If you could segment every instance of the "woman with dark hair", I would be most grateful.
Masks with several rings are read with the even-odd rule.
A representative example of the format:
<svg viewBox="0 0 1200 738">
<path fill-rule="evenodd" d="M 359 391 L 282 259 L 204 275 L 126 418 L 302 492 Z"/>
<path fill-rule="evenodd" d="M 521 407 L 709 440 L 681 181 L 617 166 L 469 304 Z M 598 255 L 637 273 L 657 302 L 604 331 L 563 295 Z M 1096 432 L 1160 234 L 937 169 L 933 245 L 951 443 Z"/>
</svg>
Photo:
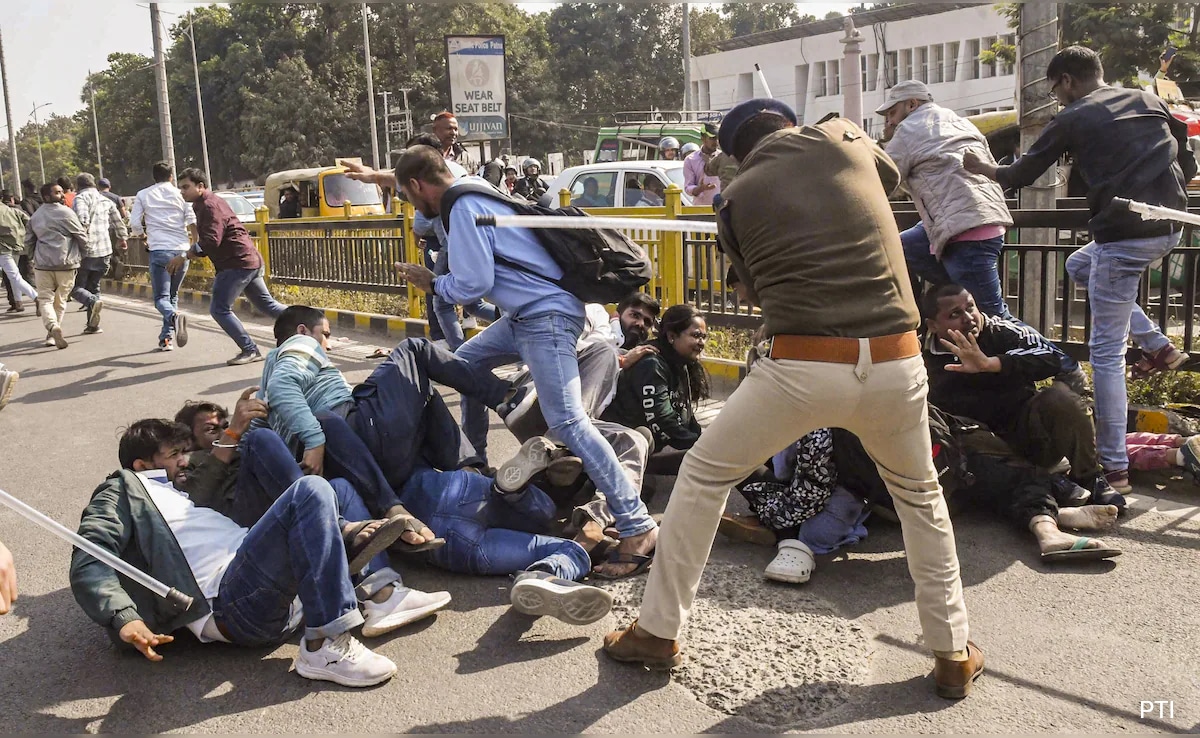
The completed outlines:
<svg viewBox="0 0 1200 738">
<path fill-rule="evenodd" d="M 696 404 L 710 395 L 708 374 L 700 361 L 708 335 L 706 322 L 702 313 L 691 305 L 676 305 L 667 309 L 660 318 L 658 337 L 643 343 L 654 350 L 621 371 L 615 397 L 602 416 L 603 420 L 619 423 L 631 428 L 647 427 L 653 436 L 653 449 L 646 470 L 649 474 L 674 475 L 684 455 L 700 437 L 701 429 L 695 417 Z"/>
</svg>

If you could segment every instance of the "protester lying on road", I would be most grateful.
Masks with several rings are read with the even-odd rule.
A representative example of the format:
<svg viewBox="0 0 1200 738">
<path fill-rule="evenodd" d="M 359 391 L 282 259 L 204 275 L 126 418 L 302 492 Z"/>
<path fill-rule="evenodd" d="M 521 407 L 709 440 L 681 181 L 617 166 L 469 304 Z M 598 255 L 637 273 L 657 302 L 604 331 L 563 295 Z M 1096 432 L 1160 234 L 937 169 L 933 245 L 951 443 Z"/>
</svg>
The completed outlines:
<svg viewBox="0 0 1200 738">
<path fill-rule="evenodd" d="M 395 495 L 419 464 L 445 470 L 483 466 L 432 383 L 436 381 L 483 402 L 505 417 L 521 406 L 526 394 L 484 369 L 478 368 L 423 339 L 405 339 L 361 385 L 352 388 L 328 357 L 330 326 L 322 311 L 307 306 L 291 306 L 274 323 L 278 347 L 268 354 L 262 376 L 260 398 L 269 405 L 269 423 L 299 456 L 306 471 L 319 475 L 328 459 L 326 451 L 333 439 L 325 430 L 336 415 L 362 440 L 386 480 L 388 489 L 377 490 L 381 500 Z M 409 552 L 424 551 L 441 544 L 424 525 L 403 537 Z M 400 503 L 394 498 L 388 509 Z"/>
<path fill-rule="evenodd" d="M 498 468 L 495 480 L 466 470 L 442 472 L 426 468 L 415 471 L 401 491 L 401 501 L 448 540 L 447 545 L 430 554 L 430 562 L 446 570 L 479 575 L 516 575 L 510 594 L 512 606 L 522 613 L 551 616 L 572 624 L 586 624 L 601 619 L 611 609 L 612 597 L 606 590 L 577 583 L 593 569 L 591 555 L 605 539 L 602 525 L 587 520 L 573 540 L 548 535 L 555 521 L 555 502 L 531 481 L 551 464 L 557 454 L 564 452 L 543 436 L 525 442 L 517 454 Z"/>
<path fill-rule="evenodd" d="M 839 429 L 819 429 L 797 442 L 793 477 L 789 483 L 753 482 L 740 487 L 758 521 L 726 514 L 719 529 L 731 538 L 776 546 L 778 553 L 763 573 L 766 578 L 789 583 L 807 583 L 816 566 L 814 555 L 830 554 L 867 536 L 864 525 L 872 505 L 888 510 L 893 506 L 876 466 L 853 434 Z M 931 405 L 929 409 L 933 459 L 952 511 L 969 507 L 984 509 L 1031 531 L 1038 543 L 1043 562 L 1108 559 L 1121 553 L 1098 539 L 1074 536 L 1059 529 L 1098 530 L 1111 527 L 1118 518 L 1115 505 L 1078 505 L 1085 497 L 1072 482 L 1059 475 L 1050 475 L 1016 453 L 1008 444 L 981 424 L 945 413 Z M 767 532 L 774 536 L 774 542 L 762 535 Z"/>
<path fill-rule="evenodd" d="M 119 451 L 122 467 L 95 491 L 80 523 L 79 534 L 193 598 L 192 605 L 181 614 L 140 586 L 127 589 L 111 568 L 78 549 L 73 554 L 70 575 L 72 590 L 82 609 L 114 639 L 132 645 L 152 662 L 162 660 L 155 648 L 173 641 L 172 631 L 185 627 L 202 642 L 224 641 L 247 646 L 269 645 L 287 640 L 303 621 L 306 634 L 295 661 L 296 673 L 311 679 L 332 681 L 347 686 L 369 686 L 389 679 L 397 671 L 394 662 L 361 646 L 348 632 L 364 622 L 373 627 L 363 635 L 378 635 L 411 621 L 400 611 L 408 609 L 398 587 L 373 622 L 365 621 L 355 594 L 350 555 L 366 542 L 376 549 L 393 541 L 403 528 L 386 519 L 362 527 L 346 520 L 343 512 L 353 504 L 333 486 L 316 476 L 301 477 L 284 492 L 260 522 L 247 530 L 215 511 L 197 506 L 175 486 L 186 470 L 191 433 L 187 426 L 150 418 L 133 424 L 122 437 Z"/>
<path fill-rule="evenodd" d="M 931 287 L 922 298 L 922 310 L 928 333 L 923 353 L 929 376 L 929 401 L 946 412 L 984 423 L 1030 461 L 1044 468 L 1054 468 L 1064 457 L 1071 463 L 1070 479 L 1090 492 L 1093 504 L 1126 507 L 1125 498 L 1109 484 L 1099 462 L 1092 416 L 1079 397 L 1061 383 L 1039 390 L 1035 383 L 1061 373 L 1061 362 L 1051 343 L 1031 328 L 980 313 L 971 294 L 959 285 L 951 283 Z"/>
</svg>

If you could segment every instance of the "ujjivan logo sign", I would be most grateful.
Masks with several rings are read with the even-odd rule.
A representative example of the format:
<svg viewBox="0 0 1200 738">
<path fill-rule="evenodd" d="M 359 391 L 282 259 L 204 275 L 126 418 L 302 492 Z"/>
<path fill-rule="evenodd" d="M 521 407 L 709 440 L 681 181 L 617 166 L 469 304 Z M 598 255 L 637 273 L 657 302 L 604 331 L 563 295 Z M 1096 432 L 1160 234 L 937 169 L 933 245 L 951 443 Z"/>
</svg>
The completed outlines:
<svg viewBox="0 0 1200 738">
<path fill-rule="evenodd" d="M 451 110 L 459 121 L 464 139 L 477 141 L 507 138 L 509 134 L 507 111 L 505 68 L 505 40 L 503 36 L 446 36 L 447 64 L 450 78 Z"/>
</svg>

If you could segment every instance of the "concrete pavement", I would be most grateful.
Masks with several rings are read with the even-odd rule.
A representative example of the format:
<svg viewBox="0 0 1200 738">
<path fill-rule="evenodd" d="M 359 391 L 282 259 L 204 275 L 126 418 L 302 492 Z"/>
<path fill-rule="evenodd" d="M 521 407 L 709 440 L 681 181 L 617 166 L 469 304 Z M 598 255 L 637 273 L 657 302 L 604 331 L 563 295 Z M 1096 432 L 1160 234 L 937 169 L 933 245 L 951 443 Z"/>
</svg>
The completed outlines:
<svg viewBox="0 0 1200 738">
<path fill-rule="evenodd" d="M 506 578 L 465 577 L 399 561 L 409 584 L 424 589 L 448 589 L 455 597 L 449 611 L 383 638 L 364 640 L 400 664 L 401 673 L 385 686 L 356 691 L 307 681 L 288 672 L 296 644 L 266 650 L 195 644 L 186 635 L 164 649 L 162 664 L 117 651 L 74 603 L 67 584 L 68 546 L 0 509 L 0 535 L 17 559 L 21 594 L 13 614 L 0 620 L 0 710 L 6 730 L 26 732 L 780 732 L 1175 732 L 1200 730 L 1200 686 L 1195 671 L 1200 613 L 1198 487 L 1161 475 L 1137 480 L 1142 501 L 1107 539 L 1126 552 L 1114 562 L 1047 569 L 1039 562 L 1031 536 L 980 516 L 960 516 L 955 524 L 974 638 L 988 653 L 988 671 L 972 697 L 956 704 L 934 698 L 898 529 L 874 524 L 869 538 L 846 553 L 822 558 L 810 584 L 797 588 L 764 584 L 760 577 L 772 551 L 718 540 L 685 641 L 687 665 L 672 678 L 612 663 L 599 652 L 600 636 L 635 609 L 642 580 L 610 584 L 618 600 L 615 615 L 583 629 L 510 613 Z M 140 417 L 172 415 L 185 399 L 205 397 L 231 404 L 240 390 L 256 382 L 262 366 L 225 367 L 236 348 L 205 315 L 193 314 L 191 345 L 168 355 L 155 351 L 158 317 L 148 302 L 112 297 L 104 311 L 105 334 L 82 337 L 83 316 L 69 307 L 66 351 L 41 347 L 44 331 L 30 311 L 20 318 L 0 314 L 0 361 L 23 374 L 15 399 L 0 415 L 0 486 L 73 528 L 93 488 L 116 467 L 116 440 L 122 428 Z M 332 354 L 353 382 L 364 378 L 376 362 L 365 358 L 380 339 L 352 333 Z M 492 435 L 493 464 L 517 446 L 498 425 Z M 1138 717 L 1143 701 L 1171 701 L 1170 706 Z M 253 330 L 263 347 L 270 345 L 268 327 Z"/>
</svg>

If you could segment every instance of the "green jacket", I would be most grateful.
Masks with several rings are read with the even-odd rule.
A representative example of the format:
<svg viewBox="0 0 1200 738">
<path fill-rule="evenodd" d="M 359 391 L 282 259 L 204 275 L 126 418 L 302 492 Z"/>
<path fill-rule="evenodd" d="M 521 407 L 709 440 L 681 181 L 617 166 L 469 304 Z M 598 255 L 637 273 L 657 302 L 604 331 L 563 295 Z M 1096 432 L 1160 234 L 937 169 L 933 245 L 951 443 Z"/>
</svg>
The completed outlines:
<svg viewBox="0 0 1200 738">
<path fill-rule="evenodd" d="M 215 458 L 211 452 L 198 451 L 190 454 L 190 462 L 182 489 L 196 506 L 209 508 L 231 518 L 241 458 L 236 456 L 231 464 L 226 464 Z"/>
<path fill-rule="evenodd" d="M 713 157 L 706 162 L 704 169 L 706 175 L 719 177 L 722 193 L 730 185 L 737 174 L 740 163 L 732 155 L 719 151 Z"/>
<path fill-rule="evenodd" d="M 0 203 L 0 254 L 9 254 L 15 257 L 25 254 L 26 250 L 24 242 L 25 233 L 29 223 L 30 217 L 23 211 Z"/>
<path fill-rule="evenodd" d="M 193 606 L 183 613 L 174 612 L 164 600 L 90 555 L 74 548 L 70 570 L 70 583 L 75 599 L 90 618 L 107 630 L 111 639 L 120 646 L 119 631 L 126 623 L 141 619 L 154 633 L 169 633 L 209 614 L 212 610 L 195 579 L 179 544 L 137 475 L 128 469 L 112 473 L 95 491 L 83 514 L 78 532 L 84 538 L 109 551 L 163 583 L 193 598 Z"/>
</svg>

